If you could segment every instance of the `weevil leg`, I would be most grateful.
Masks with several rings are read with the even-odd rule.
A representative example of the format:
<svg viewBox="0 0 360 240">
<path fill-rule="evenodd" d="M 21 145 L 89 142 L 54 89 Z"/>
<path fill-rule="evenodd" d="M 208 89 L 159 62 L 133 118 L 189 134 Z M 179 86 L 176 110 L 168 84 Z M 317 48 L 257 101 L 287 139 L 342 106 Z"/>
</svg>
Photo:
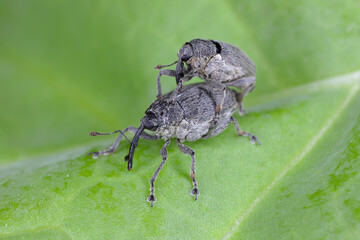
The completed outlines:
<svg viewBox="0 0 360 240">
<path fill-rule="evenodd" d="M 161 147 L 160 153 L 162 157 L 162 161 L 150 180 L 150 194 L 148 198 L 147 197 L 147 201 L 151 203 L 151 207 L 153 207 L 153 202 L 156 202 L 156 198 L 154 194 L 155 189 L 154 184 L 154 183 L 166 160 L 167 160 L 168 154 L 167 148 L 171 141 L 169 140 L 171 139 L 167 139 L 165 143 L 162 148 Z"/>
<path fill-rule="evenodd" d="M 212 123 L 212 125 L 207 133 L 203 136 L 202 135 L 202 139 L 210 138 L 217 135 L 222 132 L 227 128 L 231 121 L 229 117 L 228 119 L 223 119 L 215 124 L 216 123 Z"/>
<path fill-rule="evenodd" d="M 240 115 L 247 115 L 247 113 L 243 108 L 243 103 L 242 103 L 245 96 L 252 91 L 255 87 L 256 80 L 255 76 L 250 76 L 252 77 L 244 77 L 231 82 L 226 84 L 227 86 L 231 86 L 236 87 L 242 90 L 242 91 L 237 98 L 237 100 L 239 104 L 239 111 Z"/>
<path fill-rule="evenodd" d="M 194 76 L 192 72 L 188 74 L 187 74 L 180 79 L 178 84 L 171 94 L 168 100 L 167 101 L 171 104 L 173 103 L 178 93 L 179 92 L 180 92 L 183 85 L 183 84 L 192 79 L 193 75 Z"/>
<path fill-rule="evenodd" d="M 182 153 L 186 154 L 191 156 L 192 160 L 190 172 L 190 177 L 192 181 L 193 185 L 193 188 L 191 192 L 190 193 L 195 196 L 195 200 L 197 200 L 198 195 L 200 194 L 198 188 L 197 182 L 195 179 L 195 151 L 191 148 L 185 145 L 181 144 L 181 140 L 177 139 L 177 143 L 178 147 Z"/>
<path fill-rule="evenodd" d="M 174 101 L 178 93 L 182 87 L 183 83 L 184 83 L 183 79 L 180 79 L 180 80 L 178 84 L 171 94 L 168 100 L 168 101 L 171 105 Z"/>
<path fill-rule="evenodd" d="M 93 158 L 97 158 L 99 156 L 104 155 L 108 155 L 114 153 L 118 146 L 123 136 L 129 141 L 125 135 L 126 132 L 130 132 L 135 133 L 138 129 L 138 128 L 130 126 L 122 130 L 117 130 L 113 132 L 109 133 L 105 133 L 93 132 L 90 133 L 91 136 L 104 135 L 111 135 L 117 133 L 121 133 L 116 140 L 113 145 L 112 145 L 106 150 L 102 151 L 92 152 L 88 153 L 88 155 L 93 155 Z M 159 138 L 158 136 L 147 134 L 149 133 L 143 132 L 142 132 L 140 136 L 140 138 L 148 140 L 158 140 Z"/>
<path fill-rule="evenodd" d="M 236 119 L 232 116 L 230 117 L 230 121 L 232 121 L 233 122 L 238 136 L 245 136 L 249 137 L 250 140 L 252 144 L 258 143 L 256 144 L 260 145 L 261 145 L 261 144 L 257 137 L 254 135 L 242 130 L 240 127 L 240 126 Z"/>
<path fill-rule="evenodd" d="M 220 91 L 222 91 L 222 95 L 217 103 L 215 110 L 215 121 L 219 120 L 218 119 L 219 113 L 221 112 L 223 103 L 224 103 L 225 98 L 226 94 L 226 86 L 223 84 L 219 82 L 215 81 L 207 81 L 212 87 Z"/>
<path fill-rule="evenodd" d="M 160 71 L 157 77 L 157 85 L 158 93 L 157 98 L 161 100 L 162 98 L 162 93 L 161 86 L 160 77 L 164 75 L 167 76 L 175 77 L 176 72 L 174 71 L 176 70 L 174 70 L 165 69 Z"/>
</svg>

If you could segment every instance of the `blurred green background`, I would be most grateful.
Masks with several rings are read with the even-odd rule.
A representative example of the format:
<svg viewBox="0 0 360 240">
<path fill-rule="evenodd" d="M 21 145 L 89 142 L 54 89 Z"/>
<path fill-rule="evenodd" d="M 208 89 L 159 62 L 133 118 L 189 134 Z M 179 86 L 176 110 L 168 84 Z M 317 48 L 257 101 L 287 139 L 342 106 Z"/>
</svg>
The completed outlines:
<svg viewBox="0 0 360 240">
<path fill-rule="evenodd" d="M 257 81 L 256 90 L 248 96 L 246 104 L 251 105 L 251 100 L 263 94 L 321 79 L 350 72 L 359 68 L 360 26 L 359 1 L 315 1 L 311 0 L 285 1 L 172 1 L 81 1 L 8 1 L 0 0 L 0 82 L 1 86 L 0 105 L 1 112 L 0 125 L 0 163 L 18 160 L 25 160 L 38 154 L 59 151 L 99 140 L 88 137 L 87 133 L 92 130 L 107 131 L 123 128 L 128 125 L 137 125 L 144 111 L 156 96 L 156 78 L 158 71 L 152 68 L 158 64 L 166 64 L 175 61 L 177 52 L 184 42 L 196 38 L 207 38 L 230 42 L 244 50 L 257 65 Z M 162 81 L 164 92 L 175 88 L 175 80 L 165 77 Z"/>
<path fill-rule="evenodd" d="M 0 0 L 0 239 L 202 239 L 360 239 L 360 93 L 360 1 L 339 0 L 195 1 L 155 1 L 55 0 Z M 217 137 L 187 144 L 196 150 L 197 164 L 197 177 L 201 194 L 196 203 L 189 193 L 191 185 L 189 178 L 190 158 L 179 152 L 174 143 L 169 148 L 169 158 L 156 183 L 158 201 L 152 209 L 146 201 L 149 191 L 148 181 L 161 160 L 158 152 L 164 142 L 141 141 L 135 155 L 133 171 L 128 172 L 122 160 L 128 149 L 128 143 L 121 144 L 117 153 L 94 160 L 86 155 L 87 151 L 105 148 L 115 137 L 91 137 L 87 134 L 93 130 L 105 132 L 137 125 L 145 110 L 156 97 L 156 65 L 172 63 L 183 43 L 195 38 L 216 39 L 234 44 L 246 52 L 257 65 L 257 87 L 245 100 L 244 107 L 250 112 L 248 117 L 236 117 L 243 128 L 257 135 L 262 143 L 261 147 L 251 145 L 246 138 L 236 138 L 233 126 Z M 175 86 L 174 78 L 162 77 L 163 92 L 171 91 Z"/>
</svg>

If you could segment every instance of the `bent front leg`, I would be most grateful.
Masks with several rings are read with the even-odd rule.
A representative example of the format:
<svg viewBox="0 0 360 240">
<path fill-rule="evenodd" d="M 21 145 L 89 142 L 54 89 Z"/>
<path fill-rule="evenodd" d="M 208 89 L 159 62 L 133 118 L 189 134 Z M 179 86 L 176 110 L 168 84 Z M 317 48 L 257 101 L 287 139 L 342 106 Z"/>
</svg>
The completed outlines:
<svg viewBox="0 0 360 240">
<path fill-rule="evenodd" d="M 160 101 L 162 98 L 162 93 L 161 86 L 160 77 L 164 75 L 167 76 L 175 77 L 176 73 L 175 70 L 174 70 L 165 69 L 160 71 L 157 77 L 157 85 L 158 93 L 157 97 Z"/>
</svg>

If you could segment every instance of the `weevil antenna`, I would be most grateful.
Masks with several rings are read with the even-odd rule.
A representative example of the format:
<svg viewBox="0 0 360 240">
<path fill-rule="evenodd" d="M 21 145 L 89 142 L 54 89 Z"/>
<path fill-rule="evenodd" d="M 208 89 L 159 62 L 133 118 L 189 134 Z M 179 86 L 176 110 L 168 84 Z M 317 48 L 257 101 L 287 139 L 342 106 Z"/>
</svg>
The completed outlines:
<svg viewBox="0 0 360 240">
<path fill-rule="evenodd" d="M 174 61 L 176 62 L 166 65 L 158 65 L 153 68 L 155 69 L 161 69 L 165 67 L 169 67 L 177 63 L 177 61 Z"/>
<path fill-rule="evenodd" d="M 116 131 L 108 133 L 104 133 L 96 132 L 94 131 L 89 133 L 89 135 L 93 136 L 102 135 L 111 135 L 119 132 L 122 136 L 124 136 L 127 141 L 131 144 L 131 142 L 130 141 L 124 133 L 124 132 L 120 130 L 116 130 Z"/>
<path fill-rule="evenodd" d="M 141 123 L 138 129 L 135 134 L 130 146 L 129 153 L 125 158 L 126 161 L 128 161 L 128 170 L 131 170 L 132 168 L 132 162 L 135 149 L 137 147 L 138 141 L 142 132 L 143 132 L 144 128 L 144 126 L 142 122 Z"/>
</svg>

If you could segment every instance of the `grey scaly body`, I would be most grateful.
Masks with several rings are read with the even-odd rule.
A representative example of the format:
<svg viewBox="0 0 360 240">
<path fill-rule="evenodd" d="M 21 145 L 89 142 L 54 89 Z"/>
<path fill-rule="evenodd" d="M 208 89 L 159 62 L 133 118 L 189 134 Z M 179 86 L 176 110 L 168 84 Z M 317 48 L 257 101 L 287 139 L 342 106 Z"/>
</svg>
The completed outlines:
<svg viewBox="0 0 360 240">
<path fill-rule="evenodd" d="M 162 98 L 160 78 L 163 75 L 172 76 L 176 78 L 177 87 L 169 101 L 173 101 L 177 93 L 181 88 L 183 83 L 188 81 L 197 76 L 199 77 L 214 88 L 222 91 L 223 97 L 219 98 L 216 107 L 216 111 L 217 115 L 221 111 L 224 100 L 225 90 L 226 86 L 231 86 L 239 88 L 242 92 L 240 96 L 241 100 L 250 92 L 254 89 L 256 81 L 255 75 L 256 67 L 252 61 L 245 53 L 235 46 L 228 43 L 215 40 L 194 39 L 189 42 L 186 42 L 178 52 L 178 60 L 173 64 L 177 63 L 176 70 L 165 69 L 160 71 L 157 78 L 158 94 L 158 99 Z M 242 101 L 240 101 L 239 107 L 241 115 L 243 112 L 242 105 Z M 160 69 L 171 65 L 159 65 L 155 68 Z"/>
<path fill-rule="evenodd" d="M 195 176 L 195 151 L 189 147 L 182 144 L 185 141 L 193 141 L 213 137 L 224 131 L 231 122 L 233 122 L 238 135 L 249 137 L 253 144 L 256 142 L 260 144 L 257 137 L 247 132 L 242 131 L 238 123 L 232 115 L 239 109 L 239 99 L 240 93 L 226 87 L 222 110 L 218 115 L 215 111 L 216 103 L 223 96 L 222 92 L 214 90 L 210 85 L 203 83 L 185 85 L 180 92 L 174 99 L 172 104 L 168 102 L 174 92 L 169 93 L 162 98 L 164 99 L 154 101 L 146 111 L 146 115 L 142 118 L 139 128 L 131 127 L 127 127 L 123 131 L 119 130 L 112 133 L 104 133 L 92 132 L 89 134 L 93 136 L 100 135 L 107 135 L 119 132 L 123 134 L 118 137 L 116 141 L 108 150 L 89 153 L 95 158 L 101 155 L 107 155 L 113 153 L 116 149 L 125 132 L 129 131 L 135 133 L 129 150 L 129 154 L 125 158 L 128 162 L 128 169 L 132 170 L 132 162 L 135 149 L 140 138 L 151 140 L 164 139 L 165 143 L 160 152 L 163 160 L 158 168 L 155 172 L 150 181 L 150 195 L 148 199 L 152 206 L 156 199 L 154 195 L 154 183 L 167 158 L 167 147 L 170 143 L 171 138 L 177 139 L 177 144 L 181 152 L 191 156 L 192 160 L 190 175 L 193 183 L 193 187 L 191 194 L 195 195 L 195 201 L 199 193 Z M 144 129 L 154 132 L 155 136 L 144 132 Z"/>
</svg>

